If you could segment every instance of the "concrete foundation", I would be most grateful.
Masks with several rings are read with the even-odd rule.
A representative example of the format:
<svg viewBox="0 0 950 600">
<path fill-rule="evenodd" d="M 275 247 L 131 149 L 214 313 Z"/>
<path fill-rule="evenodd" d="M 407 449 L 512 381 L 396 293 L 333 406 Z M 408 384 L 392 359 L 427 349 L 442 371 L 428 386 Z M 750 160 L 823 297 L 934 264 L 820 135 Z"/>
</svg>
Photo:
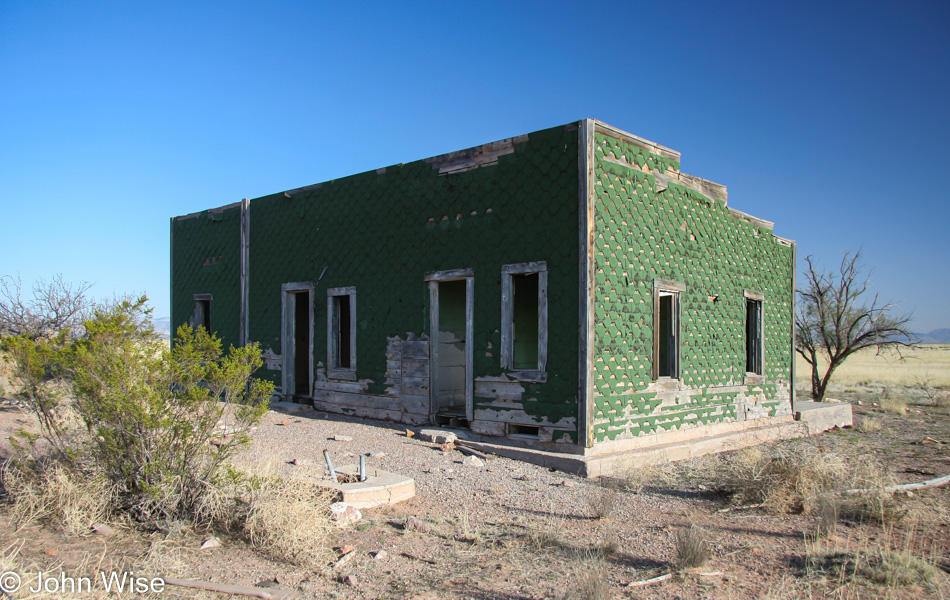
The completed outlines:
<svg viewBox="0 0 950 600">
<path fill-rule="evenodd" d="M 814 435 L 836 427 L 848 427 L 852 425 L 851 404 L 835 403 L 797 402 L 794 419 L 790 416 L 760 420 L 758 427 L 738 427 L 731 430 L 723 428 L 719 433 L 705 437 L 684 436 L 678 439 L 671 435 L 668 442 L 650 446 L 643 446 L 610 453 L 584 456 L 478 441 L 466 441 L 466 445 L 481 451 L 535 464 L 584 477 L 596 477 L 621 474 L 641 466 L 658 464 L 698 457 L 708 454 L 739 449 L 768 442 Z"/>
</svg>

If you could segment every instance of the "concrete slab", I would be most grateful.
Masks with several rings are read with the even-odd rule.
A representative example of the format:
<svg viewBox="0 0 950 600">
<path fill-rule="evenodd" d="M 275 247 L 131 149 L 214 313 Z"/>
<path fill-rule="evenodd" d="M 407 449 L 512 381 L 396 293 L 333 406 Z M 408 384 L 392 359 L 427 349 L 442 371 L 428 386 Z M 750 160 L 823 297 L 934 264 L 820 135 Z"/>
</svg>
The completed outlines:
<svg viewBox="0 0 950 600">
<path fill-rule="evenodd" d="M 320 484 L 340 491 L 343 502 L 350 504 L 359 509 L 364 509 L 384 505 L 394 504 L 415 497 L 415 486 L 414 479 L 379 469 L 367 468 L 367 480 L 363 482 L 345 483 L 335 483 L 329 480 L 319 482 Z M 359 472 L 358 465 L 345 465 L 335 469 L 341 474 L 357 476 Z"/>
<path fill-rule="evenodd" d="M 835 428 L 853 427 L 853 415 L 851 403 L 827 402 L 795 401 L 795 419 L 805 424 L 808 429 L 808 434 L 812 435 Z"/>
</svg>

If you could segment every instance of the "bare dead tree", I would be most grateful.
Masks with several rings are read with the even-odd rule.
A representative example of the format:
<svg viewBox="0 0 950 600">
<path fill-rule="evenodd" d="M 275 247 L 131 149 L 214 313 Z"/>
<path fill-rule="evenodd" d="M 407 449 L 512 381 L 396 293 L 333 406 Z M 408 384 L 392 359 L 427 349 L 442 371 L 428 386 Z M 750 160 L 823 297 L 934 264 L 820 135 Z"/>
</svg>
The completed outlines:
<svg viewBox="0 0 950 600">
<path fill-rule="evenodd" d="M 899 356 L 902 349 L 912 347 L 916 341 L 909 328 L 910 314 L 895 314 L 896 304 L 880 302 L 877 293 L 870 297 L 868 276 L 862 276 L 859 251 L 854 253 L 845 252 L 838 273 L 828 272 L 815 266 L 812 256 L 806 258 L 807 269 L 805 273 L 804 286 L 798 290 L 799 298 L 796 316 L 796 351 L 810 364 L 812 396 L 815 401 L 822 401 L 833 373 L 852 354 L 866 348 L 875 348 L 878 353 L 887 349 L 896 349 Z M 820 361 L 827 363 L 826 371 L 822 374 Z"/>
<path fill-rule="evenodd" d="M 32 285 L 32 297 L 25 297 L 21 278 L 7 275 L 0 278 L 0 336 L 23 336 L 33 340 L 49 336 L 63 330 L 74 330 L 80 325 L 87 312 L 91 310 L 95 303 L 85 294 L 93 285 L 86 282 L 75 284 L 65 282 L 60 274 L 48 281 L 41 279 Z"/>
</svg>

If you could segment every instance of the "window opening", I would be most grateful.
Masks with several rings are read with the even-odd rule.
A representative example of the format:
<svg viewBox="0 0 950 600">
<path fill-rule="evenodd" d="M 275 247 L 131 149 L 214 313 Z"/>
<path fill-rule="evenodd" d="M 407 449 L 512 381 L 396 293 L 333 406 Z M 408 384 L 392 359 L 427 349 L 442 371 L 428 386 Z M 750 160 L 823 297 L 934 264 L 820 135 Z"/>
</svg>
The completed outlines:
<svg viewBox="0 0 950 600">
<path fill-rule="evenodd" d="M 750 298 L 746 298 L 746 371 L 753 374 L 762 375 L 763 369 L 762 300 Z"/>
</svg>

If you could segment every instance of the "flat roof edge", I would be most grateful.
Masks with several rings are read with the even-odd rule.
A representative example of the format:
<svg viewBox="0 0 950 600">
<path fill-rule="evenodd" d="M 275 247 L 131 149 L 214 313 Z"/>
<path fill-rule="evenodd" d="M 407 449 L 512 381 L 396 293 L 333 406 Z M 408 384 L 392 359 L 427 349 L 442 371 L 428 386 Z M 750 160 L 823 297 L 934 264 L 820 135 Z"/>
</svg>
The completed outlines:
<svg viewBox="0 0 950 600">
<path fill-rule="evenodd" d="M 234 208 L 240 208 L 242 203 L 241 201 L 214 208 L 202 210 L 184 215 L 173 217 L 173 220 L 184 220 L 200 216 L 200 215 L 210 213 L 219 213 Z"/>
<path fill-rule="evenodd" d="M 595 131 L 621 138 L 633 145 L 649 151 L 652 153 L 681 162 L 681 153 L 677 151 L 628 132 L 612 126 L 596 119 L 588 119 L 595 124 Z"/>
</svg>

